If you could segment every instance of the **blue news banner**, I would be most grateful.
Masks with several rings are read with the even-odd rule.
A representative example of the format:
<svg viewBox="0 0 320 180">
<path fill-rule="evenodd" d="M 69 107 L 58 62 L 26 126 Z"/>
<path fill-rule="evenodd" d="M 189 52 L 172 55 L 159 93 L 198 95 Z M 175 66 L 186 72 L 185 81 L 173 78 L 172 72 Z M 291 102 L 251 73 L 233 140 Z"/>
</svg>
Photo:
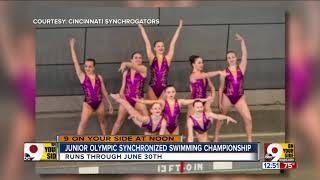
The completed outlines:
<svg viewBox="0 0 320 180">
<path fill-rule="evenodd" d="M 59 160 L 66 161 L 259 161 L 259 143 L 59 143 L 58 154 Z"/>
</svg>

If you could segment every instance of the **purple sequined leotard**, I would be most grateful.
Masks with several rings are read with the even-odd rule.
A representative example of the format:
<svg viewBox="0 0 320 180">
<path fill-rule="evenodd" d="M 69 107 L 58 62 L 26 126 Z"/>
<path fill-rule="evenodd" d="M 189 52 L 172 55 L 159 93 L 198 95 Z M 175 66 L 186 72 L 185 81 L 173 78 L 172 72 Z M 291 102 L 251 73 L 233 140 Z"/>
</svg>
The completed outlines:
<svg viewBox="0 0 320 180">
<path fill-rule="evenodd" d="M 124 93 L 127 100 L 133 107 L 135 106 L 136 102 L 134 99 L 134 98 L 138 98 L 139 99 L 143 97 L 143 90 L 145 79 L 139 72 L 135 72 L 135 74 L 133 80 L 131 78 L 131 72 L 130 68 L 127 72 L 126 79 L 125 83 L 126 81 L 125 89 Z"/>
<path fill-rule="evenodd" d="M 151 116 L 149 116 L 149 122 L 146 124 L 142 124 L 142 126 L 147 132 L 152 133 L 157 133 L 159 132 L 161 128 L 161 124 L 164 118 L 162 115 L 161 117 L 158 124 L 157 124 L 155 129 L 153 130 L 152 124 L 153 125 L 152 121 L 153 121 Z"/>
<path fill-rule="evenodd" d="M 164 57 L 161 64 L 161 67 L 159 67 L 158 63 L 158 59 L 155 57 L 151 65 L 151 77 L 149 85 L 153 90 L 155 94 L 158 98 L 160 97 L 164 89 L 166 88 L 167 84 L 167 78 L 169 70 L 169 66 L 166 58 Z"/>
<path fill-rule="evenodd" d="M 191 82 L 190 80 L 190 84 L 191 94 L 192 99 L 202 98 L 206 98 L 207 96 L 206 94 L 208 86 L 208 79 L 199 79 L 195 80 L 195 82 Z"/>
<path fill-rule="evenodd" d="M 169 133 L 173 133 L 175 129 L 176 129 L 178 125 L 177 126 L 177 121 L 180 114 L 180 107 L 178 101 L 179 100 L 175 100 L 175 103 L 173 113 L 172 113 L 168 102 L 165 99 L 165 104 L 164 108 L 163 113 L 166 117 L 167 121 L 167 129 Z"/>
<path fill-rule="evenodd" d="M 14 77 L 12 81 L 18 96 L 20 100 L 22 106 L 26 109 L 28 113 L 34 117 L 35 115 L 35 99 L 36 87 L 35 76 L 30 72 L 24 71 L 22 70 Z"/>
<path fill-rule="evenodd" d="M 82 82 L 82 87 L 85 94 L 85 98 L 84 101 L 91 106 L 92 109 L 95 110 L 97 109 L 102 101 L 102 97 L 101 84 L 100 77 L 99 79 L 98 75 L 95 75 L 95 83 L 94 88 L 89 77 L 85 74 L 85 78 L 83 84 Z"/>
<path fill-rule="evenodd" d="M 244 81 L 244 78 L 243 73 L 242 73 L 240 68 L 238 66 L 237 69 L 237 78 L 235 79 L 228 67 L 225 71 L 229 74 L 225 77 L 225 87 L 223 92 L 224 92 L 229 99 L 232 104 L 236 104 L 240 98 L 241 98 L 244 93 L 243 85 Z"/>
<path fill-rule="evenodd" d="M 189 116 L 191 119 L 193 123 L 193 129 L 199 133 L 200 133 L 200 134 L 205 132 L 210 128 L 211 122 L 206 116 L 204 111 L 203 113 L 203 118 L 202 116 L 203 124 L 203 129 L 198 122 L 194 117 L 190 116 Z"/>
<path fill-rule="evenodd" d="M 315 73 L 316 72 L 314 58 L 313 58 L 309 56 L 306 56 L 300 61 L 304 63 L 295 64 L 291 63 L 295 59 L 289 59 L 288 67 L 288 101 L 290 106 L 294 111 L 299 110 L 300 110 L 302 106 L 306 103 L 306 100 L 311 97 L 310 96 L 314 87 L 314 80 L 316 76 Z"/>
</svg>

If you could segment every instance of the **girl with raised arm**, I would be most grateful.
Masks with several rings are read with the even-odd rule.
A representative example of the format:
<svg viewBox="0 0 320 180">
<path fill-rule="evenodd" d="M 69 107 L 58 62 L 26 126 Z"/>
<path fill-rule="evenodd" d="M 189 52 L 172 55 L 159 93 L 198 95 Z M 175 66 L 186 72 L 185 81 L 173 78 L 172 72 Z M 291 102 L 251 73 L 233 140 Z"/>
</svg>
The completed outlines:
<svg viewBox="0 0 320 180">
<path fill-rule="evenodd" d="M 187 123 L 188 132 L 187 141 L 189 142 L 193 142 L 194 140 L 194 136 L 193 131 L 195 131 L 195 133 L 199 142 L 209 142 L 208 134 L 207 132 L 211 125 L 215 119 L 220 120 L 227 120 L 227 124 L 230 122 L 237 123 L 235 120 L 228 116 L 213 113 L 211 110 L 207 111 L 204 107 L 203 102 L 196 100 L 193 104 L 194 112 L 193 114 L 188 116 Z"/>
<path fill-rule="evenodd" d="M 120 67 L 119 71 L 123 73 L 122 84 L 120 91 L 120 95 L 124 98 L 130 103 L 132 107 L 136 108 L 141 113 L 146 116 L 148 114 L 147 110 L 145 106 L 136 102 L 135 98 L 142 98 L 143 96 L 143 90 L 144 84 L 147 74 L 147 68 L 143 65 L 142 64 L 142 54 L 139 52 L 135 52 L 131 55 L 131 59 L 130 62 L 123 62 Z M 114 125 L 112 129 L 111 135 L 113 135 L 117 134 L 123 123 L 127 115 L 127 113 L 126 108 L 124 108 L 120 103 L 118 112 L 118 116 Z"/>
<path fill-rule="evenodd" d="M 220 77 L 219 98 L 219 107 L 222 114 L 226 114 L 231 106 L 234 106 L 243 118 L 248 142 L 252 142 L 252 119 L 251 114 L 244 96 L 244 90 L 243 86 L 244 82 L 244 76 L 246 71 L 247 63 L 247 50 L 244 38 L 237 34 L 235 40 L 239 41 L 241 45 L 241 49 L 242 53 L 241 61 L 239 65 L 237 65 L 237 56 L 235 51 L 228 51 L 227 54 L 228 67 L 225 70 Z M 217 142 L 222 123 L 221 121 L 216 121 L 215 137 L 214 141 Z"/>
<path fill-rule="evenodd" d="M 157 103 L 152 104 L 150 111 L 151 115 L 147 116 L 143 115 L 136 110 L 127 100 L 123 98 L 118 94 L 111 94 L 111 97 L 115 99 L 122 107 L 124 107 L 129 114 L 134 123 L 145 130 L 145 135 L 154 135 L 158 134 L 160 135 L 164 135 L 166 128 L 167 124 L 164 116 L 162 113 L 162 108 L 161 104 Z"/>
<path fill-rule="evenodd" d="M 174 53 L 175 49 L 175 45 L 181 31 L 183 22 L 184 21 L 180 20 L 179 25 L 172 39 L 170 44 L 168 53 L 165 55 L 165 51 L 164 42 L 159 40 L 154 42 L 153 47 L 153 51 L 151 45 L 151 44 L 144 28 L 141 24 L 138 25 L 145 43 L 146 48 L 147 56 L 149 60 L 151 71 L 151 78 L 149 83 L 148 94 L 148 98 L 152 100 L 158 99 L 162 94 L 167 85 L 167 78 L 169 70 L 169 67 L 171 63 Z"/>
<path fill-rule="evenodd" d="M 84 73 L 81 69 L 76 53 L 75 48 L 75 44 L 76 40 L 72 37 L 69 41 L 71 52 L 72 58 L 74 65 L 76 73 L 79 79 L 83 89 L 85 96 L 82 109 L 81 119 L 78 127 L 77 134 L 79 135 L 83 135 L 89 119 L 91 115 L 95 110 L 97 114 L 101 130 L 103 135 L 106 135 L 106 128 L 107 126 L 105 116 L 105 108 L 104 103 L 101 103 L 103 98 L 104 97 L 108 104 L 109 108 L 109 112 L 111 113 L 113 112 L 113 108 L 106 89 L 101 75 L 95 73 L 95 59 L 86 59 L 85 64 Z"/>
<path fill-rule="evenodd" d="M 176 99 L 176 91 L 174 87 L 170 85 L 168 85 L 165 90 L 165 100 L 160 99 L 156 100 L 149 100 L 137 99 L 137 101 L 142 103 L 145 104 L 152 104 L 157 103 L 161 104 L 162 108 L 164 106 L 163 113 L 166 118 L 167 122 L 166 130 L 167 130 L 166 134 L 174 135 L 178 135 L 179 133 L 178 120 L 181 110 L 181 106 L 183 105 L 187 105 L 185 106 L 192 104 L 196 99 Z M 209 100 L 212 98 L 210 97 L 209 97 L 205 99 L 197 99 L 204 102 Z"/>
</svg>

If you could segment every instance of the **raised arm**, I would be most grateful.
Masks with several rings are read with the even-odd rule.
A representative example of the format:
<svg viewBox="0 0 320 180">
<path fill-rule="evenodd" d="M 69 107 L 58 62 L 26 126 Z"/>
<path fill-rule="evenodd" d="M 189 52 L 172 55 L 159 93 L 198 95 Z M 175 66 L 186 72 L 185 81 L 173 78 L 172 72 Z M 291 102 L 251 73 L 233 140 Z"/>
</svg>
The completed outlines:
<svg viewBox="0 0 320 180">
<path fill-rule="evenodd" d="M 167 124 L 166 120 L 162 120 L 161 127 L 159 133 L 159 135 L 165 135 Z"/>
<path fill-rule="evenodd" d="M 72 58 L 76 72 L 76 73 L 78 77 L 81 82 L 84 80 L 84 74 L 82 70 L 81 71 L 81 67 L 78 60 L 75 49 L 75 42 L 76 42 L 75 38 L 71 38 L 69 41 L 69 42 L 71 53 Z"/>
<path fill-rule="evenodd" d="M 166 56 L 166 58 L 169 62 L 169 64 L 170 64 L 174 54 L 176 42 L 180 34 L 180 32 L 182 28 L 183 20 L 180 19 L 178 28 L 177 29 L 170 43 L 169 50 Z"/>
<path fill-rule="evenodd" d="M 157 100 L 152 100 L 138 99 L 135 98 L 133 99 L 140 103 L 148 105 L 153 105 L 151 104 L 157 103 L 162 104 L 160 105 L 164 106 L 164 101 L 159 99 Z"/>
<path fill-rule="evenodd" d="M 152 50 L 152 47 L 150 41 L 146 32 L 142 24 L 138 24 L 138 26 L 139 28 L 145 43 L 145 45 L 148 59 L 151 64 L 155 56 Z"/>
<path fill-rule="evenodd" d="M 188 118 L 187 123 L 188 133 L 187 142 L 193 142 L 194 140 L 193 128 L 192 121 L 190 118 Z"/>
<path fill-rule="evenodd" d="M 128 112 L 130 115 L 130 116 L 136 120 L 140 121 L 142 123 L 147 123 L 149 120 L 148 116 L 144 116 L 142 115 L 136 110 L 132 107 L 130 103 L 128 103 L 126 99 L 121 98 L 119 94 L 111 94 L 110 96 L 117 102 L 123 106 Z"/>
<path fill-rule="evenodd" d="M 196 99 L 180 99 L 178 100 L 179 104 L 184 105 L 188 105 L 192 104 L 195 100 Z"/>
<path fill-rule="evenodd" d="M 142 74 L 143 74 L 144 77 L 148 76 L 147 75 L 147 70 L 146 66 L 142 65 L 137 65 L 130 62 L 125 62 L 121 63 L 121 65 L 119 69 L 119 70 L 122 74 L 124 72 L 126 68 L 131 68 L 137 71 Z"/>
<path fill-rule="evenodd" d="M 216 119 L 219 120 L 227 120 L 227 125 L 229 122 L 236 123 L 237 123 L 237 121 L 230 117 L 225 115 L 212 113 L 213 112 L 209 112 L 208 114 L 207 112 L 207 117 L 212 121 Z"/>
<path fill-rule="evenodd" d="M 245 73 L 247 65 L 247 50 L 244 38 L 237 33 L 236 34 L 236 38 L 234 39 L 240 41 L 241 47 L 241 55 L 242 53 L 241 58 L 240 67 L 242 72 Z"/>
<path fill-rule="evenodd" d="M 215 97 L 215 88 L 213 84 L 213 83 L 210 78 L 207 78 L 208 82 L 208 87 L 209 85 L 210 91 L 212 93 L 210 93 L 213 98 Z"/>
<path fill-rule="evenodd" d="M 223 92 L 225 84 L 225 80 L 226 72 L 224 71 L 223 75 L 220 76 L 219 91 L 219 99 L 218 103 L 220 111 L 222 111 L 222 102 Z"/>
<path fill-rule="evenodd" d="M 194 101 L 199 100 L 202 102 L 204 102 L 208 101 L 212 99 L 212 96 L 208 96 L 207 98 L 191 99 L 179 99 L 178 102 L 182 105 L 189 105 L 193 103 Z"/>
<path fill-rule="evenodd" d="M 109 94 L 106 89 L 103 79 L 101 75 L 98 76 L 101 82 L 102 88 L 102 93 L 106 100 L 108 104 L 109 109 L 109 113 L 112 114 L 113 112 L 113 107 L 109 97 Z"/>
<path fill-rule="evenodd" d="M 192 81 L 199 79 L 211 78 L 221 74 L 223 72 L 219 71 L 210 71 L 212 72 L 208 72 L 199 74 L 193 74 L 190 78 L 191 82 Z"/>
<path fill-rule="evenodd" d="M 126 70 L 123 74 L 122 81 L 122 83 L 119 93 L 122 98 L 124 98 L 124 92 L 126 84 L 125 85 L 127 72 Z"/>
</svg>

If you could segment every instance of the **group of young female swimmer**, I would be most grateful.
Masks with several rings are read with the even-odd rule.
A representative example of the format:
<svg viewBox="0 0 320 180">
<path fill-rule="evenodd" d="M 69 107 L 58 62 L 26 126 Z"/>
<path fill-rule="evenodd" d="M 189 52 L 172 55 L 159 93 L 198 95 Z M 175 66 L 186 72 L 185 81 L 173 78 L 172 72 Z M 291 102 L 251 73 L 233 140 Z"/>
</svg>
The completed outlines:
<svg viewBox="0 0 320 180">
<path fill-rule="evenodd" d="M 144 129 L 145 134 L 153 135 L 157 134 L 162 135 L 179 135 L 178 119 L 182 106 L 188 106 L 187 119 L 185 129 L 188 142 L 193 142 L 194 136 L 194 131 L 199 142 L 205 142 L 209 141 L 207 132 L 214 120 L 216 120 L 216 127 L 214 131 L 214 141 L 217 143 L 219 134 L 222 124 L 222 120 L 227 120 L 227 123 L 231 122 L 236 123 L 234 119 L 226 115 L 230 107 L 233 105 L 243 118 L 248 141 L 252 142 L 252 120 L 250 112 L 245 99 L 243 85 L 247 62 L 247 51 L 244 39 L 237 33 L 236 38 L 241 44 L 242 55 L 240 64 L 237 66 L 237 57 L 235 51 L 228 51 L 226 55 L 227 56 L 228 66 L 225 70 L 219 71 L 203 72 L 204 65 L 203 60 L 200 56 L 193 55 L 189 58 L 192 68 L 189 80 L 191 95 L 191 99 L 177 99 L 175 87 L 167 84 L 167 79 L 169 68 L 173 58 L 175 49 L 175 45 L 182 28 L 182 20 L 180 20 L 179 25 L 170 43 L 168 52 L 165 55 L 165 49 L 164 42 L 160 41 L 155 41 L 152 48 L 150 41 L 144 28 L 141 24 L 138 25 L 145 43 L 147 55 L 150 64 L 151 78 L 149 83 L 147 92 L 148 100 L 144 99 L 143 90 L 147 74 L 147 67 L 142 64 L 142 54 L 139 52 L 132 53 L 130 61 L 121 63 L 119 70 L 123 75 L 121 88 L 119 94 L 111 94 L 112 98 L 119 103 L 118 115 L 111 132 L 111 136 L 117 134 L 128 114 L 135 124 Z M 110 114 L 114 111 L 101 75 L 96 74 L 94 70 L 95 66 L 95 59 L 86 59 L 84 68 L 85 72 L 82 71 L 77 58 L 74 46 L 76 40 L 72 38 L 69 42 L 75 69 L 83 89 L 85 96 L 80 123 L 77 132 L 78 135 L 82 135 L 89 119 L 92 113 L 96 111 L 98 117 L 101 130 L 104 136 L 106 133 L 106 125 L 103 99 L 104 98 L 108 104 Z M 220 75 L 220 81 L 218 105 L 222 114 L 216 114 L 212 112 L 211 108 L 215 95 L 215 88 L 210 78 Z M 150 111 L 148 112 L 146 105 L 151 105 Z M 210 96 L 207 95 L 208 88 L 210 88 Z"/>
</svg>

